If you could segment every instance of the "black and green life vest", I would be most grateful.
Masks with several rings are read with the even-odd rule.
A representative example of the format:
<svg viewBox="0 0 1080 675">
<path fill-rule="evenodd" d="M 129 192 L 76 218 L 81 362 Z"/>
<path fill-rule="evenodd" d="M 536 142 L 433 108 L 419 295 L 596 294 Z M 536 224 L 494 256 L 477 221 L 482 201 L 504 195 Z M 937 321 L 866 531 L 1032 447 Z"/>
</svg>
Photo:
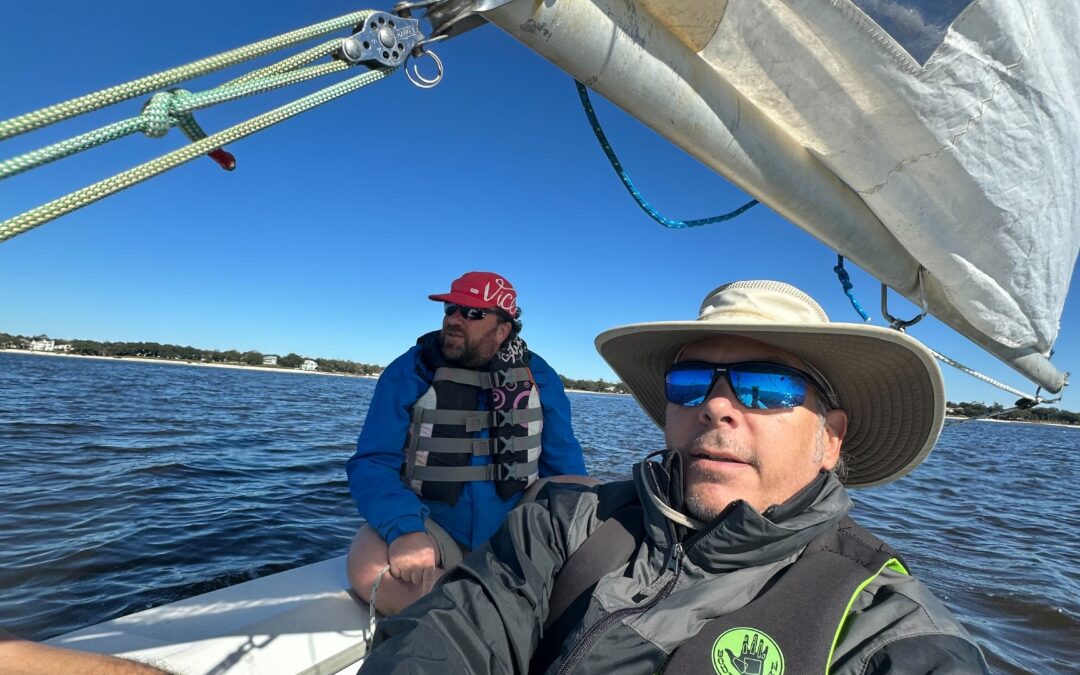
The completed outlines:
<svg viewBox="0 0 1080 675">
<path fill-rule="evenodd" d="M 662 671 L 668 675 L 708 672 L 710 666 L 718 675 L 777 675 L 801 673 L 828 673 L 833 651 L 851 607 L 859 592 L 888 567 L 907 573 L 896 551 L 846 516 L 838 526 L 812 540 L 798 559 L 773 580 L 748 604 L 726 615 L 709 621 L 697 634 L 674 651 Z"/>
<path fill-rule="evenodd" d="M 833 651 L 851 607 L 859 592 L 887 568 L 907 573 L 897 552 L 846 516 L 837 525 L 812 540 L 796 560 L 777 575 L 749 603 L 731 613 L 708 621 L 699 632 L 676 648 L 660 671 L 669 675 L 712 673 L 719 675 L 777 675 L 828 672 Z M 543 639 L 533 659 L 530 672 L 544 672 L 562 648 L 564 640 L 585 614 L 589 598 L 601 576 L 626 563 L 645 537 L 640 506 L 631 502 L 618 509 L 576 550 L 555 580 Z"/>
<path fill-rule="evenodd" d="M 539 390 L 528 367 L 529 353 L 520 339 L 515 337 L 485 368 L 470 369 L 453 366 L 442 356 L 438 331 L 420 337 L 421 361 L 428 372 L 420 374 L 431 381 L 430 387 L 413 406 L 401 476 L 412 491 L 423 497 L 455 505 L 466 481 L 494 481 L 498 495 L 505 501 L 537 481 L 543 419 Z M 491 456 L 490 465 L 470 466 L 472 456 Z"/>
</svg>

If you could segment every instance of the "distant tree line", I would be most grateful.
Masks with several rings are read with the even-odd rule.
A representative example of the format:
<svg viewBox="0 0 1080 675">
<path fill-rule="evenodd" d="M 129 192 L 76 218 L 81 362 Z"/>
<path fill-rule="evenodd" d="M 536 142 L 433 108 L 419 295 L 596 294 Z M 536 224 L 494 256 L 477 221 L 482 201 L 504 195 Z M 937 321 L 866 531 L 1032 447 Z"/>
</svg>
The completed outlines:
<svg viewBox="0 0 1080 675">
<path fill-rule="evenodd" d="M 103 342 L 76 339 L 62 342 L 71 346 L 67 353 L 90 356 L 151 358 L 197 362 L 264 366 L 264 354 L 254 350 L 242 352 L 234 349 L 224 351 L 200 349 L 192 347 L 152 342 Z M 367 375 L 379 374 L 382 370 L 380 366 L 335 359 L 313 359 L 321 372 Z M 44 335 L 30 337 L 0 333 L 0 348 L 29 349 L 31 340 L 49 339 Z M 298 369 L 306 358 L 293 353 L 278 357 L 276 367 L 287 369 Z"/>
<path fill-rule="evenodd" d="M 999 419 L 1016 421 L 1047 422 L 1075 425 L 1080 425 L 1080 414 L 1052 407 L 1039 406 L 1026 410 L 1016 410 L 999 415 L 995 415 L 993 419 Z M 993 413 L 999 413 L 1006 409 L 999 402 L 988 405 L 982 402 L 961 402 L 957 403 L 949 401 L 946 405 L 949 414 L 962 417 L 977 417 Z"/>
<path fill-rule="evenodd" d="M 595 380 L 578 380 L 560 376 L 562 383 L 565 388 L 591 392 L 610 393 L 628 394 L 629 390 L 620 382 L 607 382 L 603 379 Z"/>
</svg>

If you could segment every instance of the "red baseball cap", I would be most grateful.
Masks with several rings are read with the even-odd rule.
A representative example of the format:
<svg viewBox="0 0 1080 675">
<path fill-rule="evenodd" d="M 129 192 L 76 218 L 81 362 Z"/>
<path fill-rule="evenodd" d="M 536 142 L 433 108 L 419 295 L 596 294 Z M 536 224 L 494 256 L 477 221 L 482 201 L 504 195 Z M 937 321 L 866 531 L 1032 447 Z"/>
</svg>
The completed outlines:
<svg viewBox="0 0 1080 675">
<path fill-rule="evenodd" d="M 466 307 L 485 309 L 490 308 L 499 308 L 511 316 L 517 316 L 516 291 L 510 282 L 496 273 L 473 271 L 465 274 L 452 282 L 450 293 L 430 295 L 431 300 L 451 303 Z"/>
</svg>

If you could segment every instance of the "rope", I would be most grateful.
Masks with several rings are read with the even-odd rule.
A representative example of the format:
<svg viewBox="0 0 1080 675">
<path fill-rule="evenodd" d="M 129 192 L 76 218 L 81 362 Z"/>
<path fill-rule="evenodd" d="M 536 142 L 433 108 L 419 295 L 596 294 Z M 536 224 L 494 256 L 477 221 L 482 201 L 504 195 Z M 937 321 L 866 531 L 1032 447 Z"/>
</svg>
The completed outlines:
<svg viewBox="0 0 1080 675">
<path fill-rule="evenodd" d="M 853 283 L 851 282 L 849 274 L 844 267 L 844 257 L 838 253 L 837 260 L 837 264 L 833 269 L 837 276 L 852 306 L 860 316 L 864 322 L 870 322 L 871 318 L 855 297 L 853 291 Z"/>
<path fill-rule="evenodd" d="M 108 88 L 0 122 L 0 140 L 11 137 L 132 98 L 168 87 L 177 83 L 217 71 L 314 38 L 362 23 L 372 14 L 372 10 L 363 10 L 329 20 L 148 76 Z"/>
<path fill-rule="evenodd" d="M 1052 402 L 1042 398 L 1037 395 L 1031 395 L 997 381 L 931 349 L 930 350 L 931 354 L 939 360 L 967 374 L 1002 390 L 1027 400 L 1033 401 L 1037 403 Z"/>
<path fill-rule="evenodd" d="M 287 72 L 332 54 L 341 47 L 342 42 L 341 38 L 335 38 L 285 59 L 277 63 L 258 69 L 227 82 L 223 86 L 230 86 L 271 75 Z"/>
<path fill-rule="evenodd" d="M 350 65 L 340 60 L 324 64 L 223 85 L 203 92 L 195 93 L 180 89 L 154 94 L 138 117 L 129 118 L 34 151 L 0 162 L 0 180 L 129 135 L 139 131 L 152 138 L 164 137 L 172 127 L 177 126 L 194 142 L 208 136 L 195 122 L 192 113 L 196 110 L 276 89 L 347 69 Z"/>
<path fill-rule="evenodd" d="M 369 607 L 369 627 L 365 642 L 366 649 L 370 651 L 376 631 L 378 621 L 377 616 L 376 602 L 378 590 L 383 577 L 390 571 L 391 566 L 387 564 L 379 572 L 373 582 L 371 591 Z"/>
<path fill-rule="evenodd" d="M 590 100 L 586 87 L 580 81 L 575 81 L 581 102 L 595 135 L 613 168 L 628 191 L 636 202 L 650 217 L 663 226 L 674 229 L 680 229 L 701 226 L 725 221 L 735 218 L 759 203 L 757 200 L 751 200 L 733 211 L 728 213 L 712 217 L 685 221 L 668 219 L 647 202 L 634 185 L 630 178 L 623 168 L 601 127 Z"/>
<path fill-rule="evenodd" d="M 1012 407 L 1001 410 L 963 419 L 949 420 L 946 426 L 952 426 L 968 422 L 996 417 L 1017 411 L 1030 409 L 1038 405 L 1057 402 L 1061 400 L 1061 396 L 1051 399 L 1042 398 L 1039 394 L 1042 388 L 1037 389 L 1035 394 L 1031 395 L 997 381 L 931 349 L 927 348 L 934 357 L 966 374 L 1019 397 Z"/>
<path fill-rule="evenodd" d="M 143 181 L 219 148 L 224 145 L 276 124 L 298 114 L 382 79 L 392 73 L 397 68 L 381 68 L 366 72 L 330 86 L 295 101 L 223 130 L 150 161 L 57 199 L 0 223 L 0 243 L 26 231 Z"/>
<path fill-rule="evenodd" d="M 953 422 L 958 423 L 999 416 L 1016 410 L 1029 409 L 1037 405 L 1059 401 L 1061 397 L 1053 399 L 1044 399 L 1038 393 L 1031 395 L 997 381 L 938 352 L 927 347 L 928 351 L 938 360 L 957 369 L 966 374 L 1018 397 L 1016 404 L 1011 408 Z M 852 293 L 853 286 L 848 273 L 844 268 L 844 257 L 838 254 L 837 264 L 833 269 L 853 307 L 867 323 L 871 320 Z M 888 314 L 885 302 L 886 287 L 882 284 L 883 312 L 891 321 L 890 328 L 905 333 L 907 327 L 917 322 L 927 313 L 923 274 L 924 270 L 920 267 L 919 280 L 924 312 L 913 320 L 905 321 L 897 320 Z"/>
</svg>

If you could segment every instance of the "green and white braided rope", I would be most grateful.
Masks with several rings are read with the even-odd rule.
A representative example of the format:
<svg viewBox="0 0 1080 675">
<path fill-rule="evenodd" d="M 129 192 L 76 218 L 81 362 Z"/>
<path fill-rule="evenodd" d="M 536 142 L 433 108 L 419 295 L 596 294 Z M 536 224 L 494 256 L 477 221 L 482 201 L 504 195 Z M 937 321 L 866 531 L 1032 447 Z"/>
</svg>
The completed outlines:
<svg viewBox="0 0 1080 675">
<path fill-rule="evenodd" d="M 111 124 L 101 128 L 0 162 L 0 180 L 137 132 L 156 138 L 164 136 L 174 126 L 179 126 L 189 138 L 194 140 L 206 137 L 190 114 L 199 109 L 276 89 L 347 69 L 350 65 L 340 60 L 327 63 L 228 85 L 223 85 L 203 92 L 193 93 L 182 89 L 154 94 L 139 116 Z"/>
<path fill-rule="evenodd" d="M 230 86 L 272 75 L 288 72 L 331 54 L 341 47 L 342 39 L 336 38 L 289 57 L 277 63 L 258 69 L 227 82 L 220 86 Z"/>
<path fill-rule="evenodd" d="M 57 199 L 0 223 L 0 243 L 26 231 L 120 191 L 203 155 L 222 146 L 283 121 L 288 118 L 380 80 L 392 73 L 397 68 L 383 68 L 363 73 L 315 92 L 298 100 L 216 133 L 155 159 Z"/>
<path fill-rule="evenodd" d="M 365 10 L 345 15 L 174 68 L 108 88 L 0 122 L 0 140 L 5 139 L 138 96 L 169 87 L 177 83 L 217 71 L 314 38 L 362 23 L 372 14 L 374 10 Z"/>
</svg>

